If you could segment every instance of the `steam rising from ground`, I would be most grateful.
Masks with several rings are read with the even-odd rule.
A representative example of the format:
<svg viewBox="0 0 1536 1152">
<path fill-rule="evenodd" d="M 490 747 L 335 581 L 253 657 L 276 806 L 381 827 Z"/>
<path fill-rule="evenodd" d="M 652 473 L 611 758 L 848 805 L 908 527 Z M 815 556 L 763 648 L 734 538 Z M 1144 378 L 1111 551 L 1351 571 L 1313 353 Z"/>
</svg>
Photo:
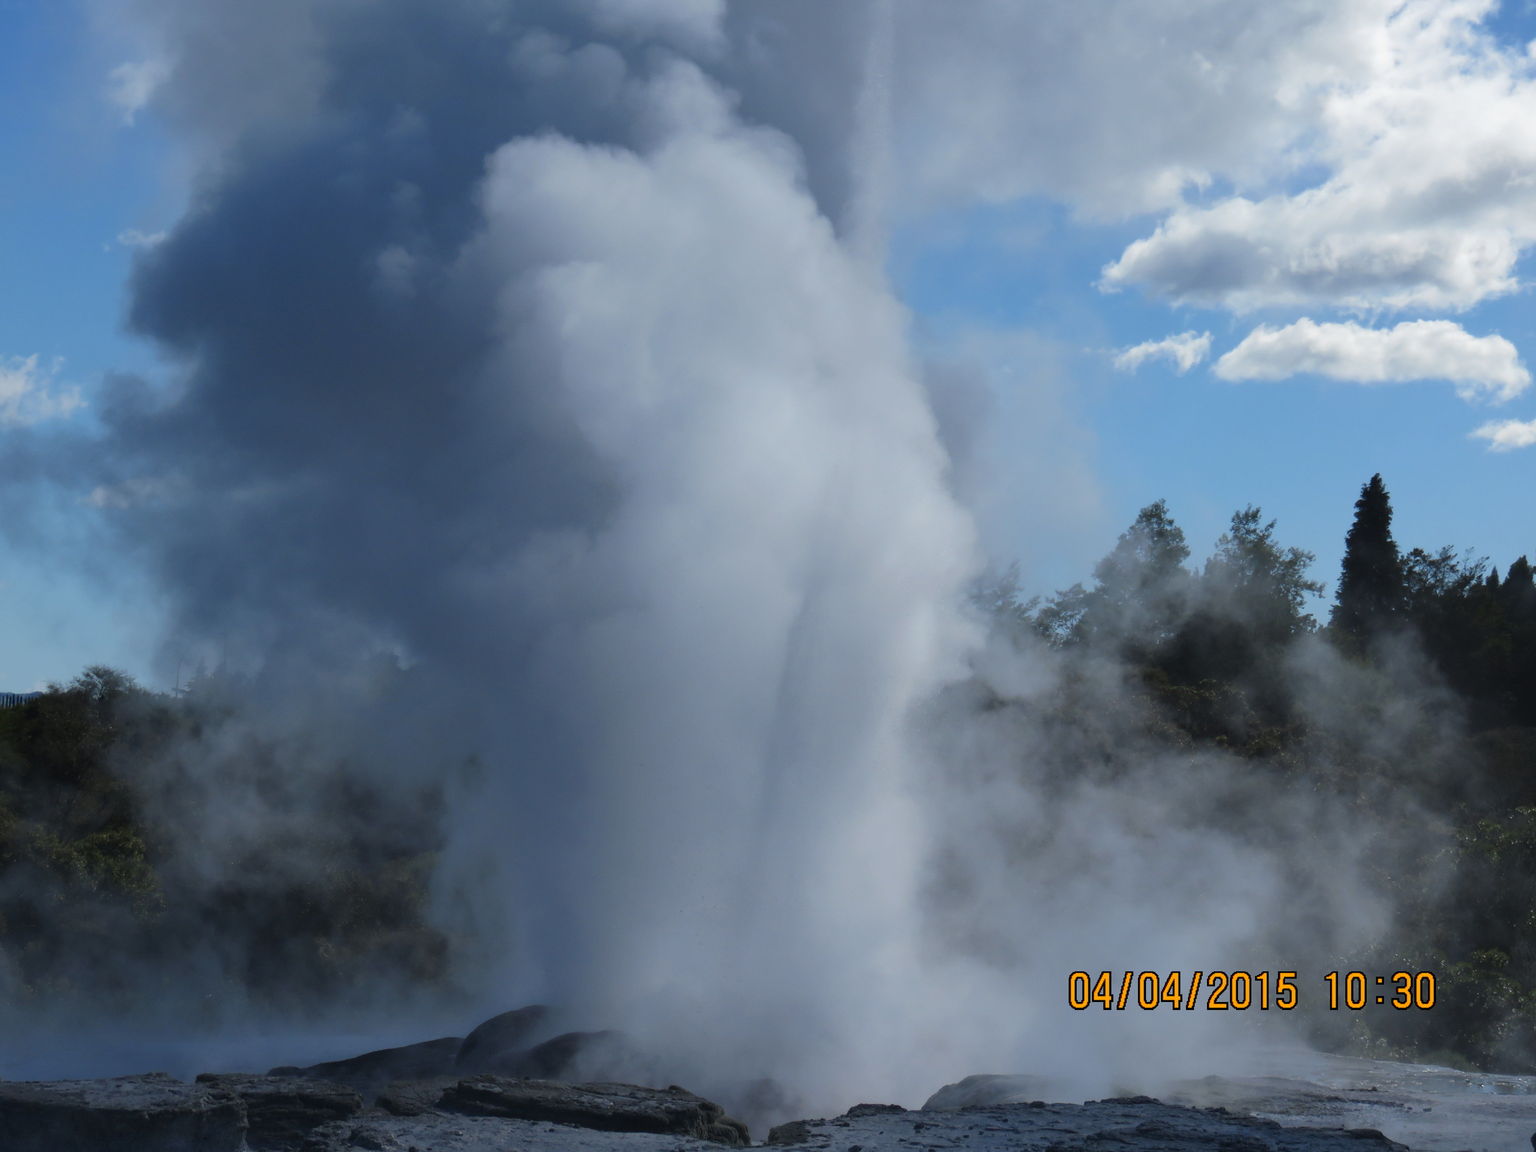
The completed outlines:
<svg viewBox="0 0 1536 1152">
<path fill-rule="evenodd" d="M 1133 787 L 1094 775 L 1095 757 L 1138 757 L 1113 669 L 1053 667 L 1038 651 L 984 643 L 962 606 L 977 552 L 894 297 L 871 261 L 879 198 L 847 158 L 880 152 L 868 137 L 889 95 L 880 52 L 859 50 L 869 9 L 766 5 L 323 1 L 277 5 L 242 32 L 249 8 L 167 1 L 143 6 L 171 70 L 156 105 L 193 140 L 205 169 L 185 218 L 138 262 L 132 321 L 181 365 L 171 388 L 120 380 L 110 403 L 101 502 L 175 599 L 179 637 L 256 674 L 255 699 L 274 725 L 314 732 L 402 791 L 451 773 L 446 850 L 435 882 L 439 917 L 463 944 L 461 975 L 489 1010 L 544 998 L 591 1025 L 630 1028 L 699 1088 L 771 1074 L 819 1108 L 866 1097 L 914 1100 L 956 1075 L 1049 1066 L 1090 1092 L 1128 1085 L 1154 1059 L 1162 1072 L 1210 1071 L 1210 1045 L 1238 1029 L 1215 1014 L 1072 1014 L 1063 1005 L 1068 970 L 1298 966 L 1273 929 L 1312 921 L 1307 953 L 1350 940 L 1337 926 L 1372 916 L 1354 884 L 1355 852 L 1303 796 L 1265 799 L 1264 821 L 1224 815 L 1259 802 L 1219 760 L 1167 762 Z M 381 650 L 412 665 L 413 696 L 370 712 L 348 671 Z M 1103 729 L 1055 737 L 1026 704 L 1070 687 L 1103 700 Z M 314 817 L 301 787 L 275 803 L 252 788 L 229 836 Z M 838 66 L 802 78 L 774 71 L 798 53 L 833 55 Z M 1026 706 L 986 710 L 986 695 Z"/>
</svg>

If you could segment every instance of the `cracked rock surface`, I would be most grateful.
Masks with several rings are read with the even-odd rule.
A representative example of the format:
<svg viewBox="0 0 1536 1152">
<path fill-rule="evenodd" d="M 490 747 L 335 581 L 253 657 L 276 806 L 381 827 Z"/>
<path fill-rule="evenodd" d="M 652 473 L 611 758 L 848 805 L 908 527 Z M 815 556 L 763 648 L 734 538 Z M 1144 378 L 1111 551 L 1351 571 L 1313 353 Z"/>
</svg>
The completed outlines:
<svg viewBox="0 0 1536 1152">
<path fill-rule="evenodd" d="M 348 1085 L 322 1080 L 236 1074 L 202 1074 L 197 1077 L 197 1084 L 234 1094 L 244 1106 L 247 1120 L 246 1142 L 250 1152 L 291 1152 L 299 1147 L 310 1130 L 326 1122 L 348 1118 L 362 1111 L 364 1106 L 363 1098 Z"/>
</svg>

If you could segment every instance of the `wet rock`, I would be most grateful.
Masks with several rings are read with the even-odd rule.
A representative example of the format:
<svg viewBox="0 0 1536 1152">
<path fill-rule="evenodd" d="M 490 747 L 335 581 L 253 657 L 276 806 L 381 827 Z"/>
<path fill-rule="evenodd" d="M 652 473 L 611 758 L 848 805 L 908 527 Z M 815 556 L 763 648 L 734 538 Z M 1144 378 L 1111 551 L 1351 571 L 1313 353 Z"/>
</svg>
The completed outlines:
<svg viewBox="0 0 1536 1152">
<path fill-rule="evenodd" d="M 272 1069 L 269 1076 L 298 1077 L 339 1082 L 370 1098 L 393 1081 L 423 1079 L 452 1073 L 463 1041 L 455 1036 L 379 1050 L 342 1060 L 325 1062 L 301 1068 L 286 1066 Z"/>
<path fill-rule="evenodd" d="M 749 1144 L 746 1125 L 725 1115 L 722 1107 L 680 1088 L 654 1089 L 632 1085 L 601 1083 L 573 1085 L 541 1080 L 518 1080 L 492 1075 L 483 1075 L 464 1080 L 443 1092 L 439 1107 L 453 1112 L 516 1119 L 552 1122 L 605 1131 L 680 1135 L 727 1145 Z"/>
<path fill-rule="evenodd" d="M 114 1152 L 236 1152 L 242 1148 L 247 1126 L 244 1106 L 234 1094 L 213 1086 L 185 1083 L 159 1073 L 102 1080 L 41 1082 L 0 1082 L 0 1146 L 7 1152 L 62 1152 L 67 1149 L 110 1149 Z"/>
<path fill-rule="evenodd" d="M 202 1074 L 197 1077 L 197 1083 L 234 1094 L 245 1106 L 248 1128 L 246 1139 L 252 1152 L 290 1152 L 299 1148 L 308 1132 L 322 1124 L 351 1117 L 362 1111 L 363 1101 L 357 1092 L 345 1084 L 325 1080 L 233 1074 Z"/>
<path fill-rule="evenodd" d="M 530 1005 L 494 1016 L 474 1028 L 461 1042 L 456 1054 L 453 1067 L 461 1071 L 480 1071 L 488 1068 L 491 1063 L 527 1050 L 549 1015 L 549 1009 L 543 1005 Z"/>
</svg>

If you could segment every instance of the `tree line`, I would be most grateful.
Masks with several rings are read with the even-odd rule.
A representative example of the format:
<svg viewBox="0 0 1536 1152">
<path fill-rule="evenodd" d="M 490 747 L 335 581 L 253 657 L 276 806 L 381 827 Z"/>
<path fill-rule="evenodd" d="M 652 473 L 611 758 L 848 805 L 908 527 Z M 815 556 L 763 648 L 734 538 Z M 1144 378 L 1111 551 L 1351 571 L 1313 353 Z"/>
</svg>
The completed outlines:
<svg viewBox="0 0 1536 1152">
<path fill-rule="evenodd" d="M 1092 584 L 1077 584 L 1046 599 L 1020 600 L 1017 566 L 978 590 L 978 599 L 1004 624 L 1032 629 L 1056 648 L 1093 648 L 1152 665 L 1183 682 L 1232 678 L 1262 670 L 1278 651 L 1301 636 L 1317 633 L 1350 655 L 1369 660 L 1386 641 L 1411 639 L 1471 708 L 1468 721 L 1474 730 L 1536 723 L 1536 586 L 1530 561 L 1524 554 L 1510 561 L 1503 574 L 1487 559 L 1458 554 L 1453 547 L 1400 551 L 1391 531 L 1393 514 L 1388 490 L 1378 473 L 1363 486 L 1346 537 L 1341 571 L 1326 625 L 1306 611 L 1310 599 L 1325 592 L 1325 585 L 1310 575 L 1315 555 L 1277 542 L 1276 523 L 1252 505 L 1238 510 L 1201 569 L 1189 569 L 1190 547 L 1163 500 L 1147 505 L 1094 569 Z"/>
<path fill-rule="evenodd" d="M 1047 646 L 1071 667 L 1097 662 L 1119 668 L 1147 745 L 1186 754 L 1209 749 L 1236 756 L 1247 778 L 1274 789 L 1301 784 L 1356 815 L 1360 836 L 1370 835 L 1375 882 L 1394 908 L 1394 926 L 1369 957 L 1317 955 L 1318 964 L 1408 966 L 1440 976 L 1442 999 L 1435 1012 L 1339 1014 L 1314 1021 L 1319 1041 L 1366 1054 L 1432 1059 L 1464 1066 L 1536 1073 L 1536 585 L 1528 556 L 1514 557 L 1503 567 L 1448 547 L 1400 549 L 1392 532 L 1392 500 L 1380 474 L 1360 488 L 1325 622 L 1308 611 L 1326 589 L 1312 574 L 1314 554 L 1279 542 L 1275 522 L 1252 505 L 1238 510 L 1203 566 L 1192 566 L 1186 537 L 1163 500 L 1147 505 L 1094 568 L 1091 579 L 1039 600 L 1022 598 L 1016 566 L 975 592 L 995 628 L 1023 645 Z M 1044 704 L 990 699 L 983 706 L 1031 709 L 1066 741 L 1102 725 L 1102 700 L 1067 688 Z M 1079 772 L 1102 771 L 1083 758 Z"/>
<path fill-rule="evenodd" d="M 319 1012 L 441 982 L 448 978 L 449 942 L 427 918 L 428 889 L 441 839 L 436 795 L 393 797 L 354 766 L 239 716 L 237 696 L 208 676 L 182 696 L 151 692 L 122 673 L 100 665 L 0 713 L 0 1027 L 16 1027 L 36 1013 L 58 1027 L 74 1020 L 91 1026 L 116 1017 L 210 1025 L 253 1009 Z M 275 820 L 245 837 L 231 835 L 264 798 L 280 808 L 284 788 L 305 787 L 310 809 L 329 814 L 323 822 L 286 830 Z"/>
</svg>

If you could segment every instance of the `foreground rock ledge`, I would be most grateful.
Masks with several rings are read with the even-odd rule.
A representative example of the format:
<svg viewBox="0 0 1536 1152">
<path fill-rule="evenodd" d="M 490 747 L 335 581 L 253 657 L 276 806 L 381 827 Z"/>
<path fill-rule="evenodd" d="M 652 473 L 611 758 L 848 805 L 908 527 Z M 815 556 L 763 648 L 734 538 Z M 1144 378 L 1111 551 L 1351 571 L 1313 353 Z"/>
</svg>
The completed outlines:
<svg viewBox="0 0 1536 1152">
<path fill-rule="evenodd" d="M 483 1074 L 459 1082 L 443 1092 L 438 1106 L 446 1111 L 506 1118 L 560 1123 L 607 1131 L 679 1135 L 726 1145 L 744 1145 L 750 1142 L 745 1124 L 725 1116 L 722 1107 L 676 1086 L 661 1090 L 622 1084 L 569 1085 L 551 1081 L 513 1079 Z"/>
<path fill-rule="evenodd" d="M 581 1147 L 574 1130 L 653 1135 L 689 1142 L 737 1146 L 749 1143 L 746 1125 L 725 1115 L 721 1106 L 677 1087 L 658 1089 L 622 1084 L 568 1084 L 485 1075 L 450 1081 L 413 1081 L 397 1084 L 381 1103 L 404 1116 L 377 1119 L 375 1136 L 362 1116 L 362 1098 L 345 1084 L 270 1076 L 204 1074 L 193 1085 L 158 1074 L 107 1080 L 0 1084 L 0 1152 L 287 1152 L 301 1148 L 394 1148 L 392 1133 L 401 1137 L 400 1149 L 456 1147 L 454 1132 L 472 1130 L 502 1142 L 523 1138 L 529 1125 L 542 1121 L 561 1147 Z"/>
<path fill-rule="evenodd" d="M 718 1152 L 720 1145 L 744 1142 L 744 1129 L 713 1104 L 681 1089 L 650 1089 L 618 1084 L 567 1085 L 484 1076 L 459 1080 L 418 1093 L 425 1110 L 413 1115 L 392 1115 L 376 1110 L 329 1120 L 301 1133 L 309 1121 L 354 1108 L 356 1098 L 340 1085 L 305 1087 L 302 1100 L 291 1083 L 279 1086 L 264 1077 L 220 1077 L 190 1085 L 156 1074 L 111 1080 L 44 1083 L 0 1083 L 0 1152 L 246 1152 L 248 1107 L 256 1121 L 256 1142 L 310 1152 L 678 1152 Z M 1076 1104 L 1023 1103 L 965 1107 L 952 1111 L 909 1111 L 893 1105 L 859 1105 L 839 1118 L 795 1121 L 773 1129 L 768 1142 L 800 1152 L 911 1152 L 953 1148 L 971 1152 L 1407 1152 L 1375 1130 L 1284 1127 L 1273 1121 L 1133 1097 Z"/>
<path fill-rule="evenodd" d="M 367 1116 L 344 1122 L 328 1124 L 312 1132 L 302 1146 L 302 1152 L 355 1152 L 362 1148 L 374 1152 L 440 1152 L 719 1152 L 719 1145 L 684 1137 L 639 1133 L 617 1133 L 542 1122 L 438 1113 L 408 1117 L 390 1116 Z"/>
<path fill-rule="evenodd" d="M 345 1084 L 314 1080 L 297 1080 L 279 1077 L 233 1074 L 202 1074 L 197 1077 L 197 1084 L 226 1092 L 238 1098 L 244 1107 L 247 1122 L 246 1141 L 250 1152 L 285 1152 L 298 1147 L 308 1132 L 324 1123 L 348 1118 L 362 1112 L 364 1104 L 361 1096 Z M 3 1137 L 0 1137 L 0 1152 L 3 1152 Z"/>
<path fill-rule="evenodd" d="M 772 1129 L 769 1144 L 794 1146 L 803 1152 L 855 1152 L 955 1148 L 971 1152 L 1397 1152 L 1409 1150 L 1374 1130 L 1283 1127 L 1274 1121 L 1231 1114 L 1221 1109 L 1198 1109 L 1165 1104 L 1147 1097 L 1131 1097 L 1078 1104 L 1048 1104 L 1041 1101 L 945 1111 L 909 1111 L 890 1105 L 860 1105 L 836 1119 L 796 1121 Z"/>
<path fill-rule="evenodd" d="M 245 1106 L 235 1094 L 218 1087 L 183 1083 L 159 1072 L 146 1075 L 99 1080 L 48 1082 L 0 1082 L 0 1152 L 106 1152 L 240 1152 L 247 1128 Z"/>
</svg>

